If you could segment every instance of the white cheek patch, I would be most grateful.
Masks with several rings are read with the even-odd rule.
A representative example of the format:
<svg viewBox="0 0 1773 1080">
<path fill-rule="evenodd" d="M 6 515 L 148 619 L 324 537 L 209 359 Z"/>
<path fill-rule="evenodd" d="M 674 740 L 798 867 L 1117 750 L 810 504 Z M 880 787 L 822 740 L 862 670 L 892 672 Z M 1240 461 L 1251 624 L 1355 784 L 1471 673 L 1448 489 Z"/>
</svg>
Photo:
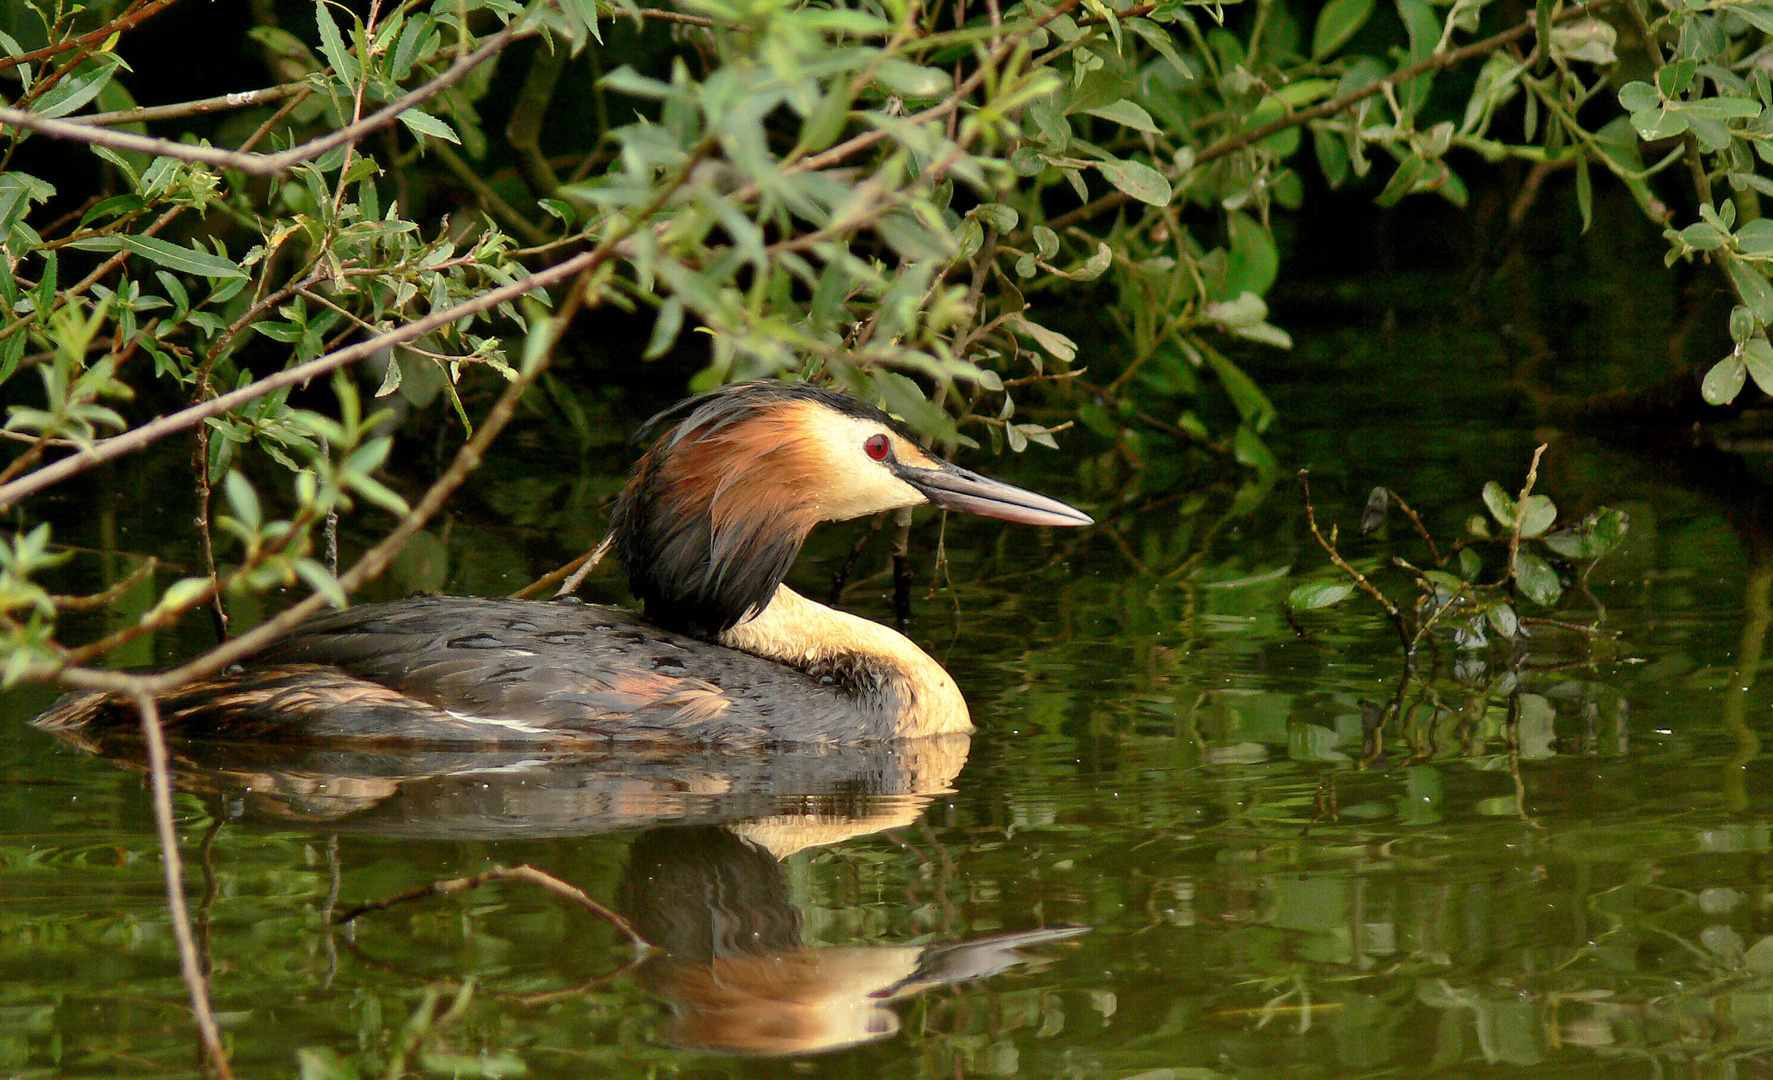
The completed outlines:
<svg viewBox="0 0 1773 1080">
<path fill-rule="evenodd" d="M 825 520 L 843 520 L 927 502 L 923 495 L 893 474 L 887 464 L 872 459 L 865 450 L 867 440 L 877 434 L 888 434 L 898 454 L 904 442 L 875 423 L 820 410 L 809 427 L 813 445 L 823 460 L 817 501 L 820 517 Z"/>
</svg>

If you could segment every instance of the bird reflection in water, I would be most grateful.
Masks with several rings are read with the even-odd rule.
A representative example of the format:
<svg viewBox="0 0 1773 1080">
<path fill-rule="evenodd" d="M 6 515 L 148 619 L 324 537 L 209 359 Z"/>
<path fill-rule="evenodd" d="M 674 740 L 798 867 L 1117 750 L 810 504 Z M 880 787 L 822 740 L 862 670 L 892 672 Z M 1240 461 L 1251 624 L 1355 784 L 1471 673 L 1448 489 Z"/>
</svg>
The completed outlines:
<svg viewBox="0 0 1773 1080">
<path fill-rule="evenodd" d="M 951 943 L 820 947 L 803 941 L 803 915 L 795 904 L 783 860 L 798 853 L 917 823 L 936 796 L 947 793 L 966 760 L 970 739 L 960 735 L 871 746 L 775 748 L 771 750 L 585 754 L 419 751 L 251 746 L 198 740 L 173 745 L 173 774 L 179 789 L 220 803 L 222 818 L 358 836 L 487 841 L 569 837 L 638 829 L 618 893 L 620 910 L 655 949 L 633 972 L 641 985 L 670 1003 L 673 1015 L 664 1037 L 680 1048 L 719 1053 L 781 1055 L 826 1051 L 884 1038 L 900 1030 L 894 1003 L 929 990 L 995 975 L 1034 958 L 1019 951 L 1083 934 L 1087 927 L 1040 929 Z M 65 743 L 134 770 L 145 769 L 140 741 L 88 731 L 57 733 Z"/>
<path fill-rule="evenodd" d="M 776 823 L 759 843 L 746 825 L 653 830 L 638 838 L 631 850 L 620 903 L 642 936 L 661 949 L 638 970 L 644 986 L 670 1001 L 675 1015 L 666 1037 L 679 1047 L 716 1052 L 779 1055 L 826 1051 L 884 1038 L 900 1030 L 892 1003 L 925 991 L 994 975 L 1034 958 L 1019 950 L 1077 936 L 1087 927 L 1042 929 L 946 944 L 813 947 L 802 942 L 802 913 L 794 906 L 782 861 L 797 843 L 793 830 Z"/>
</svg>

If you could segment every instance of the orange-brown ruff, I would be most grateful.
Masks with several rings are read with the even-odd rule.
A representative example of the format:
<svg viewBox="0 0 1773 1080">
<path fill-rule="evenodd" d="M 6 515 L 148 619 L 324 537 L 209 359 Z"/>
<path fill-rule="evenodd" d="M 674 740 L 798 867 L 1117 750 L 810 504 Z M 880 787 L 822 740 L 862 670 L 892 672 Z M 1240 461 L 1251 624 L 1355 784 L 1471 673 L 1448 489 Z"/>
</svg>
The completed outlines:
<svg viewBox="0 0 1773 1080">
<path fill-rule="evenodd" d="M 248 740 L 565 745 L 626 740 L 724 745 L 878 741 L 971 731 L 967 708 L 956 684 L 930 656 L 892 629 L 805 599 L 780 584 L 815 524 L 924 503 L 1035 524 L 1080 525 L 1091 519 L 1068 506 L 930 458 L 890 417 L 858 401 L 805 384 L 748 383 L 704 394 L 654 419 L 648 431 L 669 427 L 638 464 L 613 511 L 611 543 L 645 614 L 575 602 L 432 597 L 360 606 L 309 621 L 259 655 L 252 666 L 176 691 L 162 702 L 162 717 L 174 735 Z M 136 723 L 133 707 L 100 694 L 66 698 L 36 723 L 57 731 Z"/>
</svg>

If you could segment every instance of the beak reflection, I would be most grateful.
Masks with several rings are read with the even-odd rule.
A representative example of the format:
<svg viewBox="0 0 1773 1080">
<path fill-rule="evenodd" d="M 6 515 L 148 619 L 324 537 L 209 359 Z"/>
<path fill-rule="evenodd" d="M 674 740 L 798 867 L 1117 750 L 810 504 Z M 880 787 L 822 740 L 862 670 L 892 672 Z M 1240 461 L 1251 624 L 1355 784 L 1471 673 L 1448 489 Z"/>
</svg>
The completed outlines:
<svg viewBox="0 0 1773 1080">
<path fill-rule="evenodd" d="M 948 463 L 942 463 L 939 468 L 929 469 L 900 465 L 894 470 L 897 476 L 926 496 L 930 504 L 941 508 L 1034 525 L 1059 526 L 1083 526 L 1095 523 L 1091 517 L 1061 502 L 1004 482 L 992 479 Z"/>
</svg>

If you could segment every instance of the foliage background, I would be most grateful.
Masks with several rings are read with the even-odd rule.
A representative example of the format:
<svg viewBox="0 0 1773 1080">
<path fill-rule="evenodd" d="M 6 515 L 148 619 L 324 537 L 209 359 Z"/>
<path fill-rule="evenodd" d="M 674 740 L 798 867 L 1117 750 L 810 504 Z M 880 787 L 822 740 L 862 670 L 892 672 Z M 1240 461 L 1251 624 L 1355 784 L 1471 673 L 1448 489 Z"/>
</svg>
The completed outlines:
<svg viewBox="0 0 1773 1080">
<path fill-rule="evenodd" d="M 1298 882 L 1299 912 L 1369 877 L 1358 824 L 1325 885 L 1250 806 L 1295 831 L 1318 821 L 1319 778 L 1303 767 L 1355 755 L 1359 671 L 1337 695 L 1197 695 L 1171 662 L 1219 625 L 1280 627 L 1285 558 L 1247 549 L 1207 567 L 1196 556 L 1271 490 L 1291 422 L 1308 409 L 1388 409 L 1318 342 L 1303 363 L 1285 345 L 1316 310 L 1362 308 L 1362 344 L 1388 340 L 1403 305 L 1482 330 L 1380 351 L 1432 400 L 1688 419 L 1764 374 L 1766 4 L 1374 2 L 1035 6 L 702 4 L 651 12 L 581 5 L 147 2 L 5 8 L 0 207 L 5 246 L 0 385 L 16 450 L 0 489 L 13 531 L 0 573 L 8 676 L 144 692 L 225 664 L 264 632 L 350 588 L 509 590 L 526 566 L 501 531 L 428 527 L 479 459 L 525 462 L 522 482 L 461 489 L 510 522 L 589 547 L 635 421 L 693 385 L 776 372 L 830 378 L 882 401 L 962 455 L 1063 440 L 1064 457 L 1037 457 L 1045 486 L 1089 504 L 1139 579 L 1078 606 L 1132 629 L 1128 656 L 1096 661 L 1101 693 L 1074 694 L 1061 679 L 1101 650 L 1065 641 L 1006 675 L 980 660 L 967 685 L 1003 688 L 1001 725 L 1039 726 L 1032 756 L 981 756 L 982 771 L 1032 778 L 1006 797 L 984 785 L 954 827 L 1086 832 L 1180 753 L 1179 718 L 1199 720 L 1201 752 L 1274 744 L 1298 751 L 1280 787 L 1224 796 L 1236 852 Z M 1474 770 L 1363 776 L 1361 802 L 1420 813 L 1444 780 L 1456 816 L 1518 815 L 1525 796 L 1500 678 L 1463 697 L 1470 730 L 1425 726 L 1429 757 L 1464 755 Z M 1668 940 L 1648 881 L 1708 836 L 1675 830 L 1665 849 L 1633 833 L 1597 856 L 1566 859 L 1573 942 L 1592 891 L 1642 890 L 1620 939 Z M 236 852 L 239 925 L 287 910 L 278 963 L 312 945 L 316 855 L 249 835 Z M 1231 996 L 1250 1009 L 1292 993 L 1298 963 L 1355 963 L 1340 947 L 1366 924 L 1350 920 L 1255 930 L 1260 945 Z M 1202 805 L 1150 790 L 1104 864 L 1145 901 L 1153 824 L 1187 841 Z M 1681 1027 L 1736 971 L 1679 941 L 1668 947 L 1706 988 L 1694 1005 L 1651 977 L 1621 986 L 1680 1015 L 1633 1043 L 1675 1060 Z M 1027 887 L 981 905 L 980 929 L 1049 899 L 1022 879 L 1031 850 L 985 839 L 969 878 Z M 1463 832 L 1399 890 L 1420 908 L 1473 873 Z M 1582 263 L 1606 268 L 1632 324 L 1569 317 L 1596 298 L 1558 278 Z M 1001 608 L 1000 654 L 1035 624 L 1066 628 L 1069 592 L 1033 621 L 1014 594 L 963 594 Z M 1413 493 L 1444 481 L 1443 461 L 1398 447 L 1391 484 Z M 159 517 L 185 534 L 164 565 L 120 554 Z M 1045 782 L 1074 760 L 1094 803 L 1055 809 Z M 1687 516 L 1678 557 L 1712 571 L 1722 542 Z M 1565 731 L 1593 698 L 1612 724 L 1607 690 L 1554 682 Z M 1653 805 L 1680 813 L 1714 762 L 1702 755 Z M 1471 287 L 1409 290 L 1412 268 L 1453 261 Z M 1329 461 L 1347 430 L 1318 425 L 1288 461 Z M 932 871 L 879 842 L 883 880 L 897 888 Z M 1545 961 L 1522 949 L 1523 973 L 1614 961 L 1583 946 Z M 1499 999 L 1459 988 L 1426 1009 L 1481 1014 Z M 142 819 L 140 800 L 111 789 L 106 829 Z M 604 881 L 621 852 L 601 845 L 570 868 Z M 178 661 L 228 634 L 231 642 L 159 677 L 116 671 Z M 411 1014 L 423 993 L 408 979 L 389 995 L 389 1017 Z M 1627 785 L 1596 782 L 1589 804 L 1621 813 Z M 476 546 L 475 578 L 451 577 L 450 546 Z M 1048 1023 L 1046 998 L 1011 1009 L 1010 1026 Z M 164 1011 L 174 945 L 152 939 Z M 979 556 L 982 574 L 1008 578 L 1008 542 Z M 365 1029 L 351 1016 L 317 1041 L 346 1048 Z M 78 933 L 60 908 L 19 933 Z M 419 113 L 353 124 L 411 92 Z M 41 1058 L 50 1037 L 36 1012 L 16 1017 Z M 1676 931 L 1697 941 L 1714 923 L 1684 908 Z M 1409 971 L 1371 989 L 1401 1001 L 1414 990 Z M 36 871 L 24 839 L 6 855 L 22 880 Z M 1295 284 L 1291 308 L 1267 306 L 1283 270 Z M 186 103 L 257 87 L 266 94 L 198 109 Z M 1574 375 L 1571 357 L 1603 360 L 1600 384 Z M 984 1037 L 962 1031 L 981 1069 L 997 1061 Z M 1458 448 L 1501 477 L 1493 445 Z M 1508 844 L 1489 854 L 1500 877 L 1521 861 Z M 806 872 L 823 884 L 843 880 L 836 858 Z M 239 999 L 284 982 L 227 981 Z M 96 931 L 133 940 L 133 913 Z M 1014 550 L 1049 567 L 1070 549 Z M 1532 1017 L 1512 1014 L 1505 1027 L 1531 1043 Z M 1748 872 L 1694 872 L 1694 890 Z M 1499 919 L 1499 937 L 1532 925 L 1532 914 Z M 111 464 L 77 472 L 83 445 Z M 427 861 L 401 881 L 454 871 Z M 1730 852 L 1764 852 L 1751 829 Z M 1282 939 L 1314 934 L 1295 959 Z M 1227 634 L 1226 652 L 1264 648 Z"/>
<path fill-rule="evenodd" d="M 1269 443 L 1276 412 L 1253 374 L 1282 362 L 1292 340 L 1264 302 L 1284 263 L 1322 257 L 1287 242 L 1308 199 L 1349 215 L 1347 230 L 1388 229 L 1389 209 L 1412 195 L 1470 209 L 1474 284 L 1488 284 L 1548 188 L 1592 223 L 1597 182 L 1615 176 L 1691 275 L 1735 289 L 1734 312 L 1702 290 L 1671 375 L 1707 368 L 1706 398 L 1724 402 L 1762 369 L 1773 296 L 1758 268 L 1773 252 L 1759 221 L 1768 4 L 1281 3 L 1077 3 L 1052 6 L 717 4 L 670 10 L 573 4 L 249 4 L 217 15 L 166 2 L 11 7 L 1 40 L 12 85 L 0 203 L 6 249 L 0 382 L 19 449 L 0 490 L 22 527 L 6 559 L 7 676 L 107 683 L 84 666 L 205 605 L 225 636 L 228 604 L 300 581 L 317 593 L 293 618 L 377 576 L 513 414 L 562 452 L 606 453 L 647 405 L 723 380 L 785 374 L 829 379 L 881 401 L 945 447 L 1022 451 L 1067 430 L 1080 493 L 1110 513 L 1175 499 L 1179 486 L 1232 476 L 1215 511 L 1233 518 L 1262 498 L 1280 473 Z M 160 576 L 143 628 L 75 647 L 61 640 L 56 613 L 97 601 L 53 597 L 31 579 L 56 561 L 45 493 L 80 469 L 67 448 L 118 457 L 172 435 L 197 440 L 193 478 L 202 572 Z M 1515 340 L 1504 371 L 1546 384 L 1548 344 Z M 550 493 L 576 523 L 607 491 Z M 331 555 L 342 510 L 347 570 Z"/>
</svg>

